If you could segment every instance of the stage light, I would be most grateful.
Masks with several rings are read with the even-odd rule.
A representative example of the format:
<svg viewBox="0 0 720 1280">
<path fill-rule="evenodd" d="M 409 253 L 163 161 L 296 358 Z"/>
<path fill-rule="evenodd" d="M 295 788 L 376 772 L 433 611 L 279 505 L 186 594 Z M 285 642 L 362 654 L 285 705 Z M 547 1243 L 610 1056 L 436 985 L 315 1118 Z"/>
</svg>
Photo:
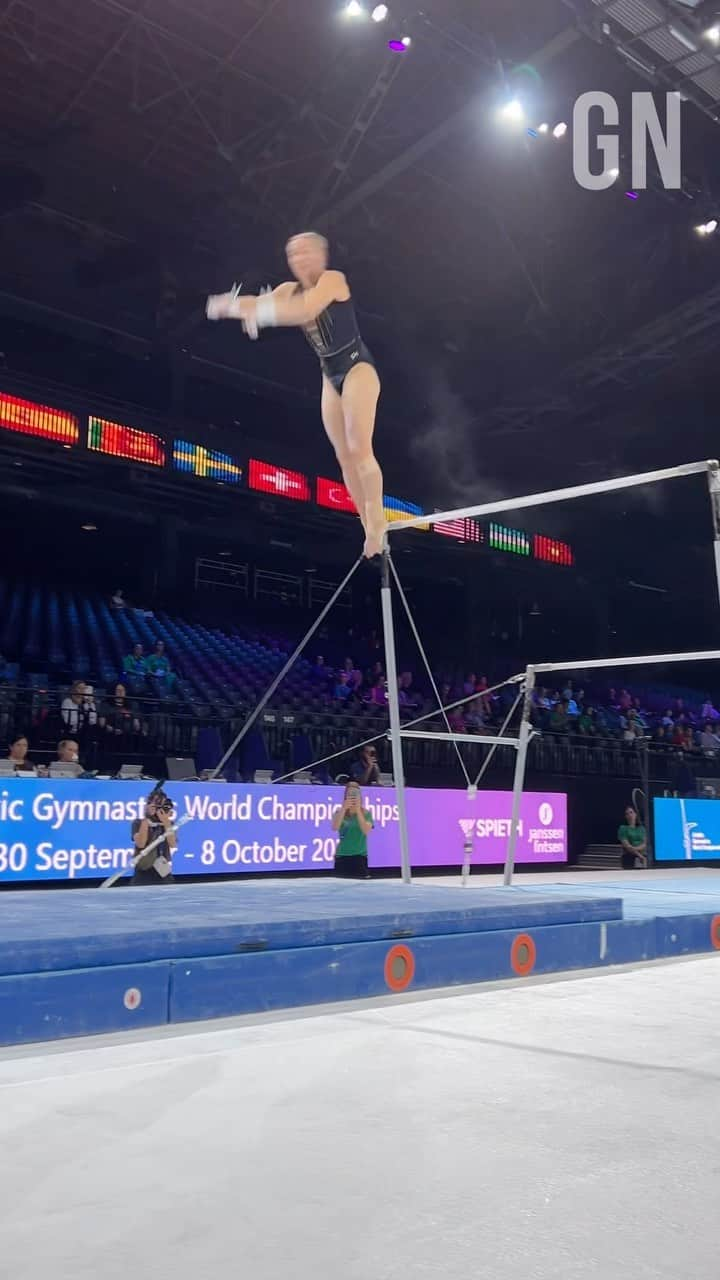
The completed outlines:
<svg viewBox="0 0 720 1280">
<path fill-rule="evenodd" d="M 388 43 L 388 48 L 393 51 L 398 52 L 404 52 L 409 46 L 411 42 L 409 37 L 404 37 L 401 39 L 391 39 Z"/>
<path fill-rule="evenodd" d="M 638 197 L 637 193 L 628 190 L 625 194 L 626 198 L 637 201 Z"/>
<path fill-rule="evenodd" d="M 538 126 L 537 132 L 540 134 L 547 134 L 549 131 L 549 124 L 545 122 Z"/>
<path fill-rule="evenodd" d="M 620 171 L 617 167 L 613 167 L 608 171 L 608 175 L 614 179 L 618 178 Z"/>
<path fill-rule="evenodd" d="M 553 135 L 556 139 L 560 139 L 566 134 L 567 130 L 567 123 L 561 122 L 554 127 L 552 131 Z"/>
<path fill-rule="evenodd" d="M 714 24 L 703 32 L 704 37 L 714 44 L 720 44 L 720 26 Z"/>
<path fill-rule="evenodd" d="M 700 224 L 695 227 L 697 233 L 702 236 L 706 236 L 714 233 L 717 229 L 718 223 L 716 219 L 712 219 L 704 224 Z"/>
<path fill-rule="evenodd" d="M 81 530 L 89 532 L 93 532 L 97 531 L 97 526 L 92 523 L 86 523 L 81 526 Z"/>
<path fill-rule="evenodd" d="M 517 99 L 513 99 L 500 106 L 498 114 L 505 120 L 512 123 L 522 123 L 525 119 L 525 112 L 522 103 Z"/>
<path fill-rule="evenodd" d="M 349 0 L 344 10 L 345 16 L 352 18 L 361 17 L 365 15 L 365 11 L 362 5 L 356 0 Z"/>
<path fill-rule="evenodd" d="M 372 20 L 378 23 L 386 19 L 388 15 L 388 7 L 384 4 L 379 4 L 372 10 L 371 15 Z"/>
<path fill-rule="evenodd" d="M 406 48 L 410 47 L 412 42 L 410 36 L 405 35 L 401 39 L 401 44 Z"/>
</svg>

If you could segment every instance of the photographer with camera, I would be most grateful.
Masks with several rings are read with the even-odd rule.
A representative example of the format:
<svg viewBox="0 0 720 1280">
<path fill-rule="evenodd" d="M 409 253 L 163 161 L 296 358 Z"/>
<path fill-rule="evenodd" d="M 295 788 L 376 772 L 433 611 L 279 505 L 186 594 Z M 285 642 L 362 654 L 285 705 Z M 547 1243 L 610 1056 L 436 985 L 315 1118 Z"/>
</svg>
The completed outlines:
<svg viewBox="0 0 720 1280">
<path fill-rule="evenodd" d="M 177 837 L 173 829 L 174 808 L 172 800 L 167 796 L 161 787 L 157 787 L 146 800 L 144 818 L 133 821 L 131 833 L 135 849 L 135 870 L 131 883 L 135 885 L 162 884 L 173 884 L 172 856 L 177 846 Z"/>
<path fill-rule="evenodd" d="M 357 782 L 360 786 L 381 785 L 380 772 L 376 750 L 374 746 L 370 745 L 363 748 L 359 757 L 352 765 L 350 769 L 350 775 L 353 781 Z"/>
<path fill-rule="evenodd" d="M 373 826 L 372 815 L 369 810 L 363 810 L 361 787 L 355 782 L 350 780 L 346 786 L 342 804 L 335 813 L 332 822 L 333 829 L 340 837 L 335 856 L 334 869 L 337 876 L 367 880 L 371 879 L 368 867 L 368 850 L 367 837 Z"/>
</svg>

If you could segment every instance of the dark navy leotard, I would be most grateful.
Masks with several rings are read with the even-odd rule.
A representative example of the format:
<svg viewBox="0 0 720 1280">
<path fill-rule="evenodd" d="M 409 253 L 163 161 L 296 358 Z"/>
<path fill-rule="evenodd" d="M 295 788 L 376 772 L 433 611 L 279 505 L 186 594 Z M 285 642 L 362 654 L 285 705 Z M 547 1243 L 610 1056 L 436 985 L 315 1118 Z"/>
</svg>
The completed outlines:
<svg viewBox="0 0 720 1280">
<path fill-rule="evenodd" d="M 352 298 L 342 301 L 334 301 L 310 324 L 303 327 L 303 333 L 315 353 L 319 358 L 323 373 L 339 393 L 350 370 L 358 363 L 367 363 L 375 367 L 373 356 L 361 338 Z M 301 286 L 297 286 L 296 292 L 301 291 Z"/>
</svg>

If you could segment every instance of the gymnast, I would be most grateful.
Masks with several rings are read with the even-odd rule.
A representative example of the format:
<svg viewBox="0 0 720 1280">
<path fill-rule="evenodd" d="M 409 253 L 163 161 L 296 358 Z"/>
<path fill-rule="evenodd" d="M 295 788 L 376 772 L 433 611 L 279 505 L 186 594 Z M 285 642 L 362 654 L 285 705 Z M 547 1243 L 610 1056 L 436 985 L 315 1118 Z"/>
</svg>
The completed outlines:
<svg viewBox="0 0 720 1280">
<path fill-rule="evenodd" d="M 380 383 L 372 355 L 361 338 L 349 285 L 343 272 L 328 269 L 328 241 L 316 232 L 305 232 L 292 236 L 286 246 L 288 265 L 297 282 L 287 282 L 259 296 L 240 296 L 237 287 L 227 294 L 209 296 L 206 309 L 209 320 L 229 318 L 241 320 L 245 333 L 255 339 L 263 328 L 281 326 L 300 326 L 320 362 L 322 374 L 321 414 L 324 428 L 334 449 L 346 487 L 357 509 L 365 534 L 364 555 L 369 558 L 381 553 L 385 530 L 382 475 L 372 445 Z"/>
</svg>

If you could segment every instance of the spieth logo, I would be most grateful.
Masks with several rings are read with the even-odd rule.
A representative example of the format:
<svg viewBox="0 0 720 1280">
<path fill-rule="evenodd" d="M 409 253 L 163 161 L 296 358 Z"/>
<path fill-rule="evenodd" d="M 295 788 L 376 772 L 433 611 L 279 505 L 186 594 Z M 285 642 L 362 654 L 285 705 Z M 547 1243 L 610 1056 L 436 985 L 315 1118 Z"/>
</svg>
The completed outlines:
<svg viewBox="0 0 720 1280">
<path fill-rule="evenodd" d="M 474 817 L 469 819 L 459 819 L 459 825 L 465 839 L 470 839 L 474 833 L 475 821 Z"/>
<path fill-rule="evenodd" d="M 542 827 L 549 827 L 553 821 L 554 813 L 552 806 L 549 803 L 545 802 L 539 806 L 538 817 L 539 815 L 539 822 Z"/>
</svg>

